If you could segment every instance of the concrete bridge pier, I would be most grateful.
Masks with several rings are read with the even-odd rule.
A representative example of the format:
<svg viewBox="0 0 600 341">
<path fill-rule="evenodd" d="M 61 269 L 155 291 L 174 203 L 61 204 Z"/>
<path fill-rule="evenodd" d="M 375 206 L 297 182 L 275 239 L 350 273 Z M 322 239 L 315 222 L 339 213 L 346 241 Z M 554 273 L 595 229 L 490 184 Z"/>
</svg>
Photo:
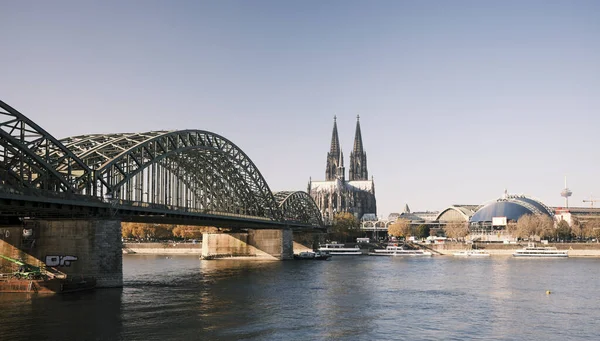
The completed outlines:
<svg viewBox="0 0 600 341">
<path fill-rule="evenodd" d="M 14 226 L 0 226 L 0 253 L 13 258 L 21 259 L 32 265 L 53 267 L 70 276 L 96 277 L 97 281 L 97 287 L 123 287 L 122 258 L 121 221 L 113 219 L 90 219 L 88 220 L 39 220 L 27 221 L 24 225 Z M 5 269 L 9 263 L 4 259 L 1 263 Z"/>
<path fill-rule="evenodd" d="M 284 260 L 293 259 L 293 234 L 291 230 L 287 229 L 249 229 L 248 232 L 232 233 L 204 233 L 202 243 L 202 258 L 209 259 L 231 257 L 256 257 L 262 259 Z"/>
<path fill-rule="evenodd" d="M 314 250 L 318 248 L 320 244 L 324 244 L 327 236 L 326 233 L 313 231 L 298 231 L 293 234 L 294 249 L 294 253 L 298 253 L 304 251 L 310 251 Z"/>
</svg>

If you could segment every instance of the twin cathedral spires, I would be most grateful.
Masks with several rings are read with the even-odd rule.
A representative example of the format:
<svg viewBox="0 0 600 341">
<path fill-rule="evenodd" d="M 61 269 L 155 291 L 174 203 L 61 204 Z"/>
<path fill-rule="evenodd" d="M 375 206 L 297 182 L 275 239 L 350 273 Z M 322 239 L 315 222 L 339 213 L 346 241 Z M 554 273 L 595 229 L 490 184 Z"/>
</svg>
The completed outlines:
<svg viewBox="0 0 600 341">
<path fill-rule="evenodd" d="M 350 156 L 349 181 L 368 180 L 367 162 L 366 153 L 363 147 L 360 125 L 360 116 L 357 116 L 357 120 L 354 144 Z M 336 118 L 334 115 L 334 123 L 331 144 L 330 151 L 327 155 L 326 176 L 326 180 L 330 181 L 338 179 L 345 181 L 345 171 L 343 157 L 343 153 L 341 150 L 338 135 Z"/>
</svg>

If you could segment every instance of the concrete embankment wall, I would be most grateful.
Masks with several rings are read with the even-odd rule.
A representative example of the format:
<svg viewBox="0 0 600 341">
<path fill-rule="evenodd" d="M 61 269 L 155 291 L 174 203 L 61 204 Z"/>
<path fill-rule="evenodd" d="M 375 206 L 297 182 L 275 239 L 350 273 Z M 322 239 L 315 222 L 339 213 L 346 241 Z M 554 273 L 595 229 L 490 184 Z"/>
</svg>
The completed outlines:
<svg viewBox="0 0 600 341">
<path fill-rule="evenodd" d="M 600 243 L 554 243 L 544 244 L 536 243 L 536 246 L 548 246 L 555 247 L 560 250 L 569 250 L 569 257 L 600 257 Z M 500 255 L 511 256 L 515 250 L 525 247 L 528 243 L 513 244 L 479 243 L 473 244 L 473 248 L 481 249 L 490 253 L 490 255 Z M 471 246 L 463 243 L 450 243 L 425 245 L 445 255 L 451 255 L 455 252 L 471 248 Z"/>
<path fill-rule="evenodd" d="M 196 243 L 172 243 L 174 242 L 166 243 L 157 242 L 155 243 L 127 243 L 123 244 L 123 253 L 150 254 L 165 254 L 167 255 L 172 254 L 201 254 L 202 250 L 202 245 L 200 242 Z"/>
</svg>

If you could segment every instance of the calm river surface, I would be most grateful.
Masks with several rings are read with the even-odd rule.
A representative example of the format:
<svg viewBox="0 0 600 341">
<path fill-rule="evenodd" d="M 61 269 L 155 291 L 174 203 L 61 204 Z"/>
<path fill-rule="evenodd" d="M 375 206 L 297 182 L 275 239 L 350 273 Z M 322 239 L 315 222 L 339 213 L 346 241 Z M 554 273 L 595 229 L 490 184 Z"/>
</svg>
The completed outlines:
<svg viewBox="0 0 600 341">
<path fill-rule="evenodd" d="M 243 260 L 200 261 L 197 256 L 154 256 L 124 255 L 124 289 L 101 289 L 94 292 L 60 296 L 44 297 L 16 294 L 0 294 L 0 340 L 354 340 L 595 340 L 600 334 L 599 259 L 572 258 L 566 259 L 515 259 L 508 257 L 491 257 L 487 259 L 455 259 L 446 255 L 427 259 L 380 257 L 335 257 L 329 261 L 304 261 L 266 262 Z"/>
</svg>

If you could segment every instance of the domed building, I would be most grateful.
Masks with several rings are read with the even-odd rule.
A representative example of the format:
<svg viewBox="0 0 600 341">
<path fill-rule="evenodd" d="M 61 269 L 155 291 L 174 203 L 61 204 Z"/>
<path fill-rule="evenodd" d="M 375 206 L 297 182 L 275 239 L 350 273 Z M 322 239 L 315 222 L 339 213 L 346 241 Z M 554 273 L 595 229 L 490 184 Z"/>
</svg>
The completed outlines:
<svg viewBox="0 0 600 341">
<path fill-rule="evenodd" d="M 440 224 L 457 223 L 465 223 L 469 222 L 471 217 L 474 215 L 475 211 L 479 206 L 477 205 L 451 205 L 443 210 L 436 216 L 435 221 L 439 221 Z"/>
<path fill-rule="evenodd" d="M 548 207 L 539 201 L 522 195 L 509 195 L 506 191 L 503 197 L 493 202 L 484 205 L 476 211 L 476 213 L 471 217 L 470 222 L 471 228 L 484 229 L 501 228 L 505 227 L 507 223 L 516 222 L 522 216 L 528 214 L 541 214 L 553 217 L 553 211 Z"/>
</svg>

